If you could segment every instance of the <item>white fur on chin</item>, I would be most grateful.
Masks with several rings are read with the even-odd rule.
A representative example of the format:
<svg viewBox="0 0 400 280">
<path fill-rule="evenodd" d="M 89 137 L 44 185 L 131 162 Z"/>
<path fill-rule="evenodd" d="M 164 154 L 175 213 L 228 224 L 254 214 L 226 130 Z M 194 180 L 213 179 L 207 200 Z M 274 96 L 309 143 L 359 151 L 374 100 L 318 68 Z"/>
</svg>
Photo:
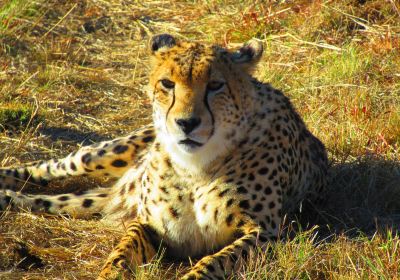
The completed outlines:
<svg viewBox="0 0 400 280">
<path fill-rule="evenodd" d="M 165 149 L 169 155 L 172 161 L 180 167 L 188 171 L 193 174 L 198 174 L 203 173 L 212 162 L 218 157 L 227 154 L 230 149 L 224 145 L 224 140 L 218 135 L 214 135 L 202 146 L 197 148 L 192 152 L 185 151 L 181 148 L 179 146 L 176 139 L 175 139 L 163 131 L 158 131 L 158 138 L 163 145 Z"/>
</svg>

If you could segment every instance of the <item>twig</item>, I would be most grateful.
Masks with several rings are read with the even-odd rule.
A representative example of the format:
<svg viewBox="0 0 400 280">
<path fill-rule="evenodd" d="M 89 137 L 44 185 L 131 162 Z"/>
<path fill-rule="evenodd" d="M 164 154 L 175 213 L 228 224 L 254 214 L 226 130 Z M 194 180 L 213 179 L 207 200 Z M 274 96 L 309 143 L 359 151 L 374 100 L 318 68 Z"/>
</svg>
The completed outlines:
<svg viewBox="0 0 400 280">
<path fill-rule="evenodd" d="M 303 44 L 305 44 L 315 46 L 317 47 L 329 49 L 337 51 L 342 51 L 342 49 L 338 47 L 325 43 L 318 43 L 306 41 L 303 40 L 298 38 L 292 34 L 288 33 L 285 34 L 285 35 L 292 38 L 297 41 Z"/>
<path fill-rule="evenodd" d="M 37 71 L 30 76 L 18 86 L 17 90 L 21 88 L 23 86 L 35 76 L 40 72 L 38 71 Z"/>
<path fill-rule="evenodd" d="M 57 27 L 70 13 L 74 10 L 77 5 L 77 3 L 75 3 L 72 7 L 58 22 L 49 30 L 40 38 L 42 39 L 48 35 L 49 33 L 53 31 L 53 29 Z"/>
<path fill-rule="evenodd" d="M 392 3 L 393 8 L 397 13 L 400 17 L 400 11 L 396 4 L 394 0 L 390 0 L 391 5 Z"/>
</svg>

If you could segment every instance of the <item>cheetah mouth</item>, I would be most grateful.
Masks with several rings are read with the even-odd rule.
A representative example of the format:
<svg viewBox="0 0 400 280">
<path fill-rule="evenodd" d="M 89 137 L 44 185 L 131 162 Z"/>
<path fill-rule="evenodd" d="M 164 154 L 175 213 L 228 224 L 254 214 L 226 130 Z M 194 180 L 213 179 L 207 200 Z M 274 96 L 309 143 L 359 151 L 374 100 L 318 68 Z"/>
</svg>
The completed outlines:
<svg viewBox="0 0 400 280">
<path fill-rule="evenodd" d="M 188 138 L 183 140 L 182 140 L 178 142 L 180 145 L 185 147 L 191 149 L 197 148 L 202 146 L 203 144 L 199 142 L 192 140 Z"/>
</svg>

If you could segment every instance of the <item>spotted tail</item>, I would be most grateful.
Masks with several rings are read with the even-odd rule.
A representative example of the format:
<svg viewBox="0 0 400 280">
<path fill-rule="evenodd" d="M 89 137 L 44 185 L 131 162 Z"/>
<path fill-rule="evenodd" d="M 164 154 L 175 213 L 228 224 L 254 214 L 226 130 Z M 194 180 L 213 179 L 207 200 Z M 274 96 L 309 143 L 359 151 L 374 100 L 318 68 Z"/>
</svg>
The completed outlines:
<svg viewBox="0 0 400 280">
<path fill-rule="evenodd" d="M 45 185 L 50 181 L 54 179 L 62 179 L 66 177 L 86 175 L 95 177 L 108 176 L 119 178 L 132 166 L 140 160 L 140 156 L 154 139 L 154 132 L 153 127 L 149 126 L 136 131 L 128 136 L 102 142 L 92 145 L 83 147 L 64 158 L 31 163 L 15 168 L 0 168 L 0 189 L 7 189 L 19 192 L 26 183 L 32 184 Z"/>
<path fill-rule="evenodd" d="M 100 188 L 79 193 L 75 193 L 56 195 L 32 195 L 23 193 L 26 184 L 30 184 L 45 185 L 52 180 L 56 179 L 60 180 L 66 177 L 87 175 L 92 177 L 109 176 L 116 178 L 120 178 L 128 169 L 134 167 L 146 153 L 149 146 L 154 140 L 154 130 L 152 126 L 147 126 L 127 136 L 108 141 L 101 142 L 93 145 L 83 147 L 64 158 L 25 164 L 21 167 L 7 168 L 0 168 L 0 210 L 4 210 L 8 207 L 14 209 L 28 209 L 34 212 L 42 212 L 54 214 L 66 214 L 84 218 L 101 213 L 110 198 L 112 189 Z"/>
<path fill-rule="evenodd" d="M 99 189 L 91 190 L 84 192 L 80 192 L 57 195 L 37 195 L 25 194 L 9 190 L 0 190 L 0 211 L 3 211 L 7 209 L 20 211 L 21 209 L 31 211 L 59 215 L 66 215 L 77 218 L 86 218 L 101 217 L 103 214 L 103 210 L 108 201 L 110 194 L 110 189 L 100 188 Z"/>
</svg>

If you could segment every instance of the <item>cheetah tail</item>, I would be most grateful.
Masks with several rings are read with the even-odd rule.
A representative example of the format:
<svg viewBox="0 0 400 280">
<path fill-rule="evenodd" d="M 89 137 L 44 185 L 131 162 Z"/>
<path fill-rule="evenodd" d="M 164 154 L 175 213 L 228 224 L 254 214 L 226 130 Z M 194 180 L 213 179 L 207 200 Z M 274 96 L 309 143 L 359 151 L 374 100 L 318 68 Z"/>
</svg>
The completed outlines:
<svg viewBox="0 0 400 280">
<path fill-rule="evenodd" d="M 30 194 L 25 194 L 6 189 L 4 190 L 0 190 L 0 211 L 4 211 L 7 209 L 16 210 L 28 210 L 37 213 L 45 213 L 59 215 L 64 215 L 76 218 L 89 218 L 100 217 L 104 214 L 103 211 L 109 201 L 110 189 L 102 188 L 98 188 L 96 189 L 72 193 L 56 195 Z"/>
</svg>

